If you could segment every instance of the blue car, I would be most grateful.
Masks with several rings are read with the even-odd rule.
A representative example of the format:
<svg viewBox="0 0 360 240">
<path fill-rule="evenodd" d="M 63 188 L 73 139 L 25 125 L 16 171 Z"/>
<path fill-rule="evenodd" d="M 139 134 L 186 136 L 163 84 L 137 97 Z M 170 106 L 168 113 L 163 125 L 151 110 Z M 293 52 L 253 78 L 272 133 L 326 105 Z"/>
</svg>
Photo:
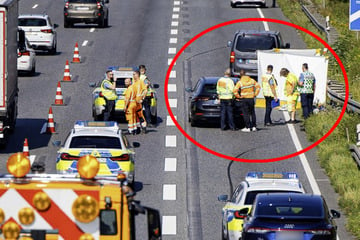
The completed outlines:
<svg viewBox="0 0 360 240">
<path fill-rule="evenodd" d="M 335 210 L 329 210 L 323 197 L 319 195 L 291 193 L 267 193 L 265 194 L 258 194 L 255 200 L 251 213 L 247 216 L 243 227 L 242 240 L 327 240 L 336 240 L 337 231 L 337 227 L 334 219 L 340 217 L 340 213 Z M 245 209 L 243 214 L 246 215 Z"/>
</svg>

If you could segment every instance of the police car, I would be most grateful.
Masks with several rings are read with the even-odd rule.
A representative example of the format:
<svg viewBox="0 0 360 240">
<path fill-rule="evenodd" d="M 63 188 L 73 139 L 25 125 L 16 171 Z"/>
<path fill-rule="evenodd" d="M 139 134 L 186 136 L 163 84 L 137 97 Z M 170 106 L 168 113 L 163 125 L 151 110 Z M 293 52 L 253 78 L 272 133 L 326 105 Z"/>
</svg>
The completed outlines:
<svg viewBox="0 0 360 240">
<path fill-rule="evenodd" d="M 57 173 L 77 173 L 77 165 L 79 157 L 86 155 L 91 155 L 96 157 L 100 163 L 100 167 L 98 175 L 116 175 L 120 173 L 125 173 L 130 184 L 134 182 L 135 169 L 134 167 L 135 153 L 132 147 L 118 126 L 117 122 L 113 121 L 76 121 L 73 128 L 62 146 L 59 150 L 56 162 L 56 167 Z"/>
<path fill-rule="evenodd" d="M 242 236 L 242 240 L 256 240 L 260 239 L 275 240 L 305 240 L 310 239 L 315 240 L 336 240 L 337 227 L 334 219 L 340 217 L 340 213 L 335 210 L 329 210 L 323 197 L 319 195 L 307 194 L 285 193 L 268 193 L 264 194 L 258 194 L 254 202 L 251 214 L 245 220 Z"/>
<path fill-rule="evenodd" d="M 247 213 L 250 212 L 252 205 L 257 194 L 261 193 L 278 192 L 284 192 L 305 193 L 302 185 L 299 180 L 297 173 L 291 172 L 273 172 L 269 173 L 265 172 L 248 172 L 244 180 L 237 186 L 230 199 L 229 200 L 227 195 L 222 195 L 218 196 L 218 200 L 226 203 L 222 210 L 222 239 L 235 240 L 241 239 L 242 231 L 242 227 L 245 215 L 242 209 L 246 209 Z"/>
</svg>

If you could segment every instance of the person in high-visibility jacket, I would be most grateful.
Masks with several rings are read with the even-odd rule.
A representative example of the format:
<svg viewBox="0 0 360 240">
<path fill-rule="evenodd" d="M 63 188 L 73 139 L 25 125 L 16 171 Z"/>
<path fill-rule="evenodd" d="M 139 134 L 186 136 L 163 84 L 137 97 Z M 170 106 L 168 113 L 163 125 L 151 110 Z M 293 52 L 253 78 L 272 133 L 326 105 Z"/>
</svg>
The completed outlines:
<svg viewBox="0 0 360 240">
<path fill-rule="evenodd" d="M 273 72 L 273 65 L 269 65 L 268 64 L 266 73 L 262 75 L 261 79 L 262 83 L 262 89 L 265 100 L 265 108 L 266 106 L 264 121 L 264 126 L 270 126 L 273 124 L 271 118 L 272 107 L 271 104 L 272 100 L 278 101 L 277 92 L 277 82 L 272 72 Z"/>
<path fill-rule="evenodd" d="M 221 112 L 221 130 L 225 130 L 226 128 L 226 121 L 228 124 L 230 129 L 234 131 L 236 130 L 233 119 L 233 97 L 234 81 L 230 78 L 231 74 L 230 68 L 229 68 L 225 70 L 224 77 L 222 77 L 218 79 L 216 88 L 219 100 L 220 100 Z"/>
<path fill-rule="evenodd" d="M 142 130 L 141 131 L 144 133 L 146 133 L 147 122 L 143 114 L 143 108 L 142 104 L 146 94 L 146 88 L 147 88 L 143 81 L 140 78 L 140 71 L 136 70 L 133 74 L 133 86 L 136 93 L 136 104 L 137 102 L 136 112 L 138 120 L 137 123 L 137 128 Z"/>
<path fill-rule="evenodd" d="M 126 80 L 125 78 L 125 85 L 127 88 L 124 93 L 125 99 L 125 113 L 126 119 L 128 123 L 128 132 L 131 134 L 136 134 L 137 126 L 137 120 L 136 109 L 137 105 L 136 100 L 136 93 L 134 88 L 131 84 L 131 79 L 127 78 Z"/>
<path fill-rule="evenodd" d="M 296 116 L 296 106 L 299 95 L 298 88 L 298 79 L 296 75 L 292 73 L 286 68 L 282 68 L 280 71 L 280 76 L 285 77 L 286 79 L 284 89 L 284 94 L 287 98 L 287 105 L 288 111 L 290 115 L 290 120 L 286 122 L 291 124 L 296 123 L 295 114 Z"/>
<path fill-rule="evenodd" d="M 146 69 L 145 65 L 141 65 L 139 66 L 140 76 L 140 80 L 144 82 L 144 84 L 146 87 L 146 92 L 144 92 L 145 97 L 144 97 L 143 101 L 142 105 L 143 103 L 144 116 L 148 125 L 151 121 L 151 113 L 150 109 L 151 103 L 151 93 L 149 90 L 151 82 L 150 81 L 146 75 Z"/>
<path fill-rule="evenodd" d="M 115 100 L 117 99 L 116 90 L 116 79 L 114 79 L 112 70 L 107 70 L 106 73 L 106 78 L 102 81 L 101 86 L 101 91 L 103 95 L 106 100 L 106 104 L 104 114 L 104 121 L 108 121 L 110 118 L 115 106 Z"/>
<path fill-rule="evenodd" d="M 316 84 L 316 80 L 314 74 L 308 70 L 308 65 L 309 64 L 305 63 L 302 66 L 302 71 L 304 71 L 300 74 L 298 83 L 299 85 L 299 89 L 301 101 L 302 110 L 304 119 L 307 119 L 313 111 L 313 104 L 315 89 Z"/>
<path fill-rule="evenodd" d="M 256 117 L 255 110 L 255 97 L 259 94 L 260 90 L 260 85 L 253 79 L 245 74 L 245 70 L 241 69 L 240 72 L 240 80 L 235 84 L 234 92 L 235 98 L 240 99 L 241 103 L 241 107 L 245 124 L 245 128 L 242 129 L 243 132 L 257 131 Z"/>
</svg>

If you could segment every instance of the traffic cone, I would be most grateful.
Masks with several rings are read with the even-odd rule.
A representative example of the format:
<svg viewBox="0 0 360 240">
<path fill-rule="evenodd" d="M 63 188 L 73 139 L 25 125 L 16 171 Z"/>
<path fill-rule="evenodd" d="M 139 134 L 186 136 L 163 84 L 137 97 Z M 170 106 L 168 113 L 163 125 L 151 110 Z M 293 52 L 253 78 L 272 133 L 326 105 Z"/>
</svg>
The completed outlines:
<svg viewBox="0 0 360 240">
<path fill-rule="evenodd" d="M 81 62 L 79 54 L 78 43 L 79 42 L 76 42 L 74 50 L 74 53 L 72 63 L 79 63 Z"/>
<path fill-rule="evenodd" d="M 63 81 L 71 81 L 71 77 L 70 73 L 69 62 L 67 59 L 66 62 L 64 72 Z"/>
<path fill-rule="evenodd" d="M 23 148 L 23 154 L 24 156 L 29 157 L 30 156 L 29 151 L 28 141 L 27 138 L 25 138 Z"/>
<path fill-rule="evenodd" d="M 59 80 L 57 87 L 55 99 L 55 103 L 51 105 L 60 105 L 64 106 L 65 105 L 63 101 L 63 97 L 61 87 L 60 81 Z"/>
<path fill-rule="evenodd" d="M 48 116 L 48 120 L 47 124 L 46 133 L 55 133 L 55 124 L 54 122 L 52 109 L 50 106 Z"/>
</svg>

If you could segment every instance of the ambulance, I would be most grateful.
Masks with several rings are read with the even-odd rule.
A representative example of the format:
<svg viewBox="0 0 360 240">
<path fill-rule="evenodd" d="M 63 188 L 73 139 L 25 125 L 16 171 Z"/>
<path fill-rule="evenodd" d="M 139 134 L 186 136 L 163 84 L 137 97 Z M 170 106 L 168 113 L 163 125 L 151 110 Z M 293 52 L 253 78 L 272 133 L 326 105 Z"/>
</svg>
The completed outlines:
<svg viewBox="0 0 360 240">
<path fill-rule="evenodd" d="M 0 239 L 43 240 L 93 240 L 97 239 L 104 240 L 116 239 L 125 240 L 135 240 L 135 215 L 142 213 L 147 215 L 148 240 L 161 240 L 160 215 L 158 210 L 142 206 L 139 202 L 134 200 L 135 193 L 127 186 L 125 174 L 114 176 L 97 176 L 100 164 L 95 157 L 88 155 L 81 157 L 78 161 L 78 174 L 74 175 L 46 174 L 41 173 L 29 174 L 30 166 L 30 160 L 22 153 L 15 153 L 7 160 L 7 169 L 10 174 L 0 175 Z"/>
</svg>

